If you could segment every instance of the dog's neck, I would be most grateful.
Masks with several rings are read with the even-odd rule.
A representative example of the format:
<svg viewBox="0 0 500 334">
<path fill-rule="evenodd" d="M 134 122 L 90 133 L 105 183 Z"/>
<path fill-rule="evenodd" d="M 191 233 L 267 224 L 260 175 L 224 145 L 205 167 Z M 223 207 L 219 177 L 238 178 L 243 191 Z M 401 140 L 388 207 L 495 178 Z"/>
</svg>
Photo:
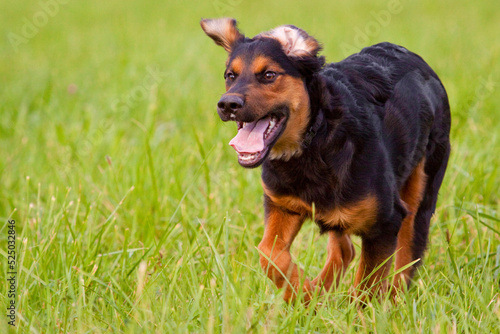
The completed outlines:
<svg viewBox="0 0 500 334">
<path fill-rule="evenodd" d="M 321 109 L 316 113 L 316 117 L 309 123 L 311 123 L 308 129 L 305 133 L 301 142 L 297 143 L 294 147 L 290 147 L 286 150 L 278 152 L 271 151 L 269 157 L 270 160 L 278 160 L 287 161 L 292 158 L 301 156 L 304 150 L 308 148 L 312 142 L 317 133 L 323 124 L 324 120 L 324 114 Z"/>
<path fill-rule="evenodd" d="M 322 110 L 320 109 L 317 114 L 314 122 L 306 133 L 302 142 L 302 149 L 306 149 L 311 143 L 323 123 L 324 119 L 324 115 Z"/>
</svg>

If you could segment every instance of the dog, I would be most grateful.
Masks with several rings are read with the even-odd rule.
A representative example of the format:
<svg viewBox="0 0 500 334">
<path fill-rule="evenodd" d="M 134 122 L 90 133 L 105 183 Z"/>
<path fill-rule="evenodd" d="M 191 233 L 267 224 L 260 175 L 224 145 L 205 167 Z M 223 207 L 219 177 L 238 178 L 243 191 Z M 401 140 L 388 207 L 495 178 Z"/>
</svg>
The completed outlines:
<svg viewBox="0 0 500 334">
<path fill-rule="evenodd" d="M 217 111 L 222 121 L 235 121 L 239 132 L 229 143 L 237 151 L 239 164 L 247 169 L 262 166 L 262 182 L 264 193 L 265 233 L 258 247 L 261 266 L 277 287 L 284 289 L 283 298 L 292 302 L 299 294 L 307 301 L 316 293 L 322 293 L 336 286 L 355 254 L 350 235 L 361 237 L 360 262 L 354 280 L 354 296 L 372 296 L 407 289 L 427 246 L 430 220 L 435 210 L 438 192 L 445 174 L 450 151 L 449 137 L 451 118 L 447 93 L 438 76 L 421 57 L 403 47 L 386 42 L 367 47 L 339 62 L 326 64 L 324 56 L 319 56 L 321 46 L 316 39 L 303 30 L 292 25 L 285 25 L 247 39 L 238 29 L 236 20 L 230 18 L 202 19 L 201 27 L 210 38 L 229 53 L 224 74 L 226 90 L 217 104 Z M 328 233 L 327 258 L 324 268 L 314 280 L 309 280 L 291 259 L 290 248 L 305 219 L 315 220 L 322 234 Z M 387 279 L 394 256 L 396 274 L 392 280 Z"/>
</svg>

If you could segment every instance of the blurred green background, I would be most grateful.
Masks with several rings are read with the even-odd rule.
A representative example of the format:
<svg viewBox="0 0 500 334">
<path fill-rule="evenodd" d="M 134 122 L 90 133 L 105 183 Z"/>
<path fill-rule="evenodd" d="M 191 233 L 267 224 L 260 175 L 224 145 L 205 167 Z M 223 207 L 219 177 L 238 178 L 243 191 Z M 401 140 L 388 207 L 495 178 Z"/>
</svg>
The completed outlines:
<svg viewBox="0 0 500 334">
<path fill-rule="evenodd" d="M 500 257 L 499 195 L 500 109 L 499 89 L 500 15 L 497 1 L 261 1 L 78 1 L 58 0 L 23 1 L 2 0 L 0 12 L 0 230 L 1 276 L 7 272 L 7 219 L 16 219 L 17 245 L 17 327 L 8 326 L 6 318 L 0 320 L 0 330 L 9 328 L 21 332 L 279 332 L 283 331 L 398 332 L 473 332 L 499 328 L 498 276 Z M 214 108 L 225 87 L 222 78 L 226 53 L 205 36 L 199 26 L 200 18 L 235 16 L 243 32 L 249 37 L 283 24 L 294 24 L 322 41 L 327 62 L 338 61 L 364 47 L 384 40 L 399 44 L 421 55 L 440 76 L 449 94 L 452 113 L 452 155 L 431 232 L 431 244 L 424 267 L 400 307 L 374 303 L 361 312 L 347 297 L 353 269 L 348 273 L 336 294 L 323 298 L 315 313 L 301 305 L 283 305 L 279 292 L 259 269 L 257 246 L 263 231 L 259 170 L 244 170 L 238 166 L 233 150 L 226 144 L 235 133 L 234 124 L 221 123 Z M 298 263 L 314 276 L 320 270 L 327 249 L 314 224 L 307 224 L 293 249 Z M 1 287 L 0 304 L 8 304 L 7 283 Z"/>
</svg>

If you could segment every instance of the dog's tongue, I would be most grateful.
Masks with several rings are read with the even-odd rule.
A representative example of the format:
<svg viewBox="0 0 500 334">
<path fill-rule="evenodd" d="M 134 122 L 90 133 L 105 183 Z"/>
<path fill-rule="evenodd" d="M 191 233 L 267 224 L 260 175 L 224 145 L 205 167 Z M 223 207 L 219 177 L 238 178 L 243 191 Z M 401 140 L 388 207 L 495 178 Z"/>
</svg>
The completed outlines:
<svg viewBox="0 0 500 334">
<path fill-rule="evenodd" d="M 263 150 L 265 146 L 264 141 L 264 134 L 269 124 L 269 118 L 265 118 L 251 123 L 246 123 L 240 130 L 239 128 L 237 135 L 228 143 L 239 153 L 250 153 L 250 154 L 259 152 Z"/>
</svg>

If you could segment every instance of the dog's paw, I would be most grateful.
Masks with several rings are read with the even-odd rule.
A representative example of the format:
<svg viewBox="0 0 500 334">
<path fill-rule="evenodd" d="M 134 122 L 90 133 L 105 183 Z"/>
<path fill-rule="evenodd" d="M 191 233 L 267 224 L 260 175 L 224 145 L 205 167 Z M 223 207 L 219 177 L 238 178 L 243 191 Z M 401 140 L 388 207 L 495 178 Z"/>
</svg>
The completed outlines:
<svg viewBox="0 0 500 334">
<path fill-rule="evenodd" d="M 313 284 L 314 283 L 307 279 L 303 282 L 301 290 L 299 284 L 296 284 L 293 288 L 288 286 L 285 291 L 283 297 L 286 302 L 290 303 L 294 302 L 297 298 L 301 298 L 304 303 L 308 304 L 311 299 L 316 295 L 322 294 L 317 285 Z"/>
</svg>

